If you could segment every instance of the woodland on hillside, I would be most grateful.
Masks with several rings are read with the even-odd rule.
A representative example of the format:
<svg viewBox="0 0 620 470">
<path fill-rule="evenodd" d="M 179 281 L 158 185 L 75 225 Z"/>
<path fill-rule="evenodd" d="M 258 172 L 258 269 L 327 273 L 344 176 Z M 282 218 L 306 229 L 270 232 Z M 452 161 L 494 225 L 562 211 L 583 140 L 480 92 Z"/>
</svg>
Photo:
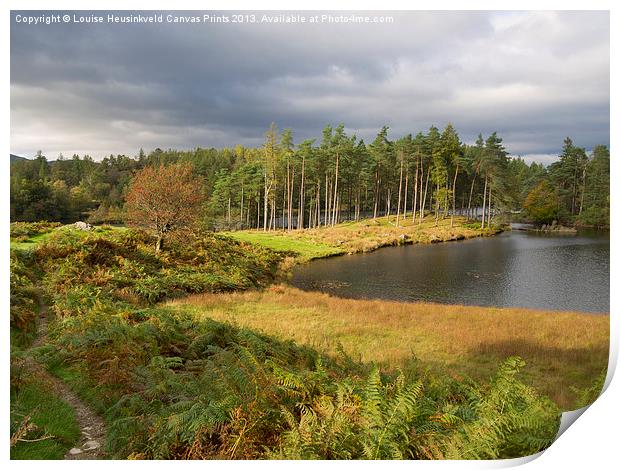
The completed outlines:
<svg viewBox="0 0 620 470">
<path fill-rule="evenodd" d="M 609 223 L 609 149 L 600 144 L 589 153 L 566 138 L 559 159 L 547 167 L 535 162 L 529 164 L 519 157 L 511 157 L 496 132 L 484 138 L 481 134 L 473 145 L 463 143 L 454 127 L 448 124 L 442 131 L 433 125 L 426 133 L 411 134 L 392 140 L 385 125 L 368 145 L 355 135 L 347 135 L 344 125 L 324 127 L 321 139 L 311 139 L 295 144 L 291 129 L 280 132 L 273 123 L 265 135 L 264 145 L 254 148 L 238 145 L 232 148 L 197 148 L 193 150 L 154 150 L 148 154 L 141 150 L 137 156 L 111 155 L 97 162 L 89 156 L 60 157 L 50 162 L 40 151 L 34 159 L 16 159 L 11 166 L 11 221 L 43 220 L 69 222 L 86 219 L 93 223 L 123 223 L 125 219 L 124 205 L 128 186 L 134 174 L 145 167 L 189 163 L 202 182 L 207 199 L 199 218 L 208 229 L 295 229 L 332 225 L 345 220 L 394 215 L 398 226 L 400 218 L 419 218 L 420 214 L 431 213 L 437 218 L 457 214 L 480 219 L 483 226 L 498 214 L 542 224 L 556 220 L 562 224 L 607 227 Z"/>
</svg>

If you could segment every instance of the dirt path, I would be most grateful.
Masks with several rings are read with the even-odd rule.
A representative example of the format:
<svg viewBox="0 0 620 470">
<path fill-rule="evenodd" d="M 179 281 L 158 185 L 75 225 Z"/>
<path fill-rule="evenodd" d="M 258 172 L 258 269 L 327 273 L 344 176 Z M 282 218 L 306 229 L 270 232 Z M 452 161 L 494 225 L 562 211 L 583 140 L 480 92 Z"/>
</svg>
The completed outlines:
<svg viewBox="0 0 620 470">
<path fill-rule="evenodd" d="M 29 358 L 28 365 L 39 375 L 45 378 L 52 385 L 53 391 L 74 409 L 77 421 L 81 431 L 81 435 L 76 446 L 68 451 L 64 458 L 68 460 L 93 460 L 106 458 L 103 446 L 105 440 L 106 430 L 104 421 L 96 414 L 62 381 L 52 375 L 34 360 Z M 37 331 L 37 336 L 32 345 L 33 348 L 43 345 L 47 340 L 49 316 L 48 308 L 41 297 L 40 304 L 40 316 Z"/>
</svg>

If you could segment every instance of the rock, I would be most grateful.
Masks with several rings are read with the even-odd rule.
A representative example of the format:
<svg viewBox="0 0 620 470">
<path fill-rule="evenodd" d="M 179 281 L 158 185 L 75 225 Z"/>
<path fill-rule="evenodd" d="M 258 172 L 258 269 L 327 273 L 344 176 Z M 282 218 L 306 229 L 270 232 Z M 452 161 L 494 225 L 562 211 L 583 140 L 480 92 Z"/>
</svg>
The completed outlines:
<svg viewBox="0 0 620 470">
<path fill-rule="evenodd" d="M 69 454 L 74 455 L 81 454 L 82 452 L 82 450 L 78 448 L 72 448 L 69 450 Z"/>
<path fill-rule="evenodd" d="M 572 227 L 567 227 L 559 224 L 558 225 L 556 221 L 554 224 L 543 224 L 539 229 L 535 230 L 539 232 L 555 233 L 576 234 L 578 230 Z"/>
<path fill-rule="evenodd" d="M 90 224 L 80 221 L 79 221 L 74 224 L 75 228 L 81 230 L 85 231 L 89 231 L 93 228 L 92 227 Z"/>
<path fill-rule="evenodd" d="M 84 451 L 88 451 L 96 449 L 100 447 L 100 443 L 99 442 L 94 440 L 89 440 L 91 441 L 87 441 L 82 447 Z"/>
</svg>

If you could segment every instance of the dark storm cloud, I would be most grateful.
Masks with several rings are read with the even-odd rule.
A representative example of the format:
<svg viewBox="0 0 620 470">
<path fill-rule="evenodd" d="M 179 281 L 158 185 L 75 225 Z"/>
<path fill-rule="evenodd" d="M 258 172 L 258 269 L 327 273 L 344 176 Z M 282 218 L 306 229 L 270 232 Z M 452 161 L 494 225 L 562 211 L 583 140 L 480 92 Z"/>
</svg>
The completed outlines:
<svg viewBox="0 0 620 470">
<path fill-rule="evenodd" d="M 259 145 L 270 122 L 293 129 L 297 140 L 319 136 L 324 124 L 344 122 L 348 130 L 369 141 L 381 125 L 388 124 L 394 137 L 452 121 L 465 141 L 473 142 L 478 133 L 499 132 L 511 153 L 547 162 L 558 152 L 566 135 L 585 148 L 609 143 L 609 15 L 603 12 L 407 12 L 394 14 L 394 24 L 368 25 L 103 24 L 99 25 L 58 24 L 49 26 L 16 24 L 14 11 L 11 29 L 11 152 L 30 156 L 39 148 L 52 158 L 58 154 L 87 153 L 98 157 L 111 153 L 135 154 L 138 148 L 249 145 Z"/>
</svg>

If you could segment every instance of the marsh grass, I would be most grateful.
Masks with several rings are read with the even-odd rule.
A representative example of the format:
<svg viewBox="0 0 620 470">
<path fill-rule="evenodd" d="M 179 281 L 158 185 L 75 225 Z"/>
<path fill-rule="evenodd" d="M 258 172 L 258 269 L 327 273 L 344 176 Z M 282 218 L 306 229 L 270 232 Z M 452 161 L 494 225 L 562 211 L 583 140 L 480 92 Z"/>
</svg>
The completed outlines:
<svg viewBox="0 0 620 470">
<path fill-rule="evenodd" d="M 336 354 L 341 344 L 347 354 L 364 362 L 374 361 L 389 369 L 405 367 L 413 355 L 421 364 L 437 372 L 453 375 L 465 375 L 485 381 L 495 372 L 498 362 L 510 356 L 518 355 L 528 363 L 523 372 L 524 380 L 551 398 L 564 410 L 574 409 L 578 397 L 575 390 L 589 387 L 607 366 L 609 343 L 609 316 L 603 315 L 535 310 L 519 308 L 495 308 L 423 303 L 404 303 L 376 300 L 355 300 L 332 297 L 326 294 L 307 292 L 279 284 L 264 291 L 216 295 L 203 294 L 173 301 L 170 305 L 197 315 L 231 323 L 308 345 L 328 354 Z"/>
</svg>

